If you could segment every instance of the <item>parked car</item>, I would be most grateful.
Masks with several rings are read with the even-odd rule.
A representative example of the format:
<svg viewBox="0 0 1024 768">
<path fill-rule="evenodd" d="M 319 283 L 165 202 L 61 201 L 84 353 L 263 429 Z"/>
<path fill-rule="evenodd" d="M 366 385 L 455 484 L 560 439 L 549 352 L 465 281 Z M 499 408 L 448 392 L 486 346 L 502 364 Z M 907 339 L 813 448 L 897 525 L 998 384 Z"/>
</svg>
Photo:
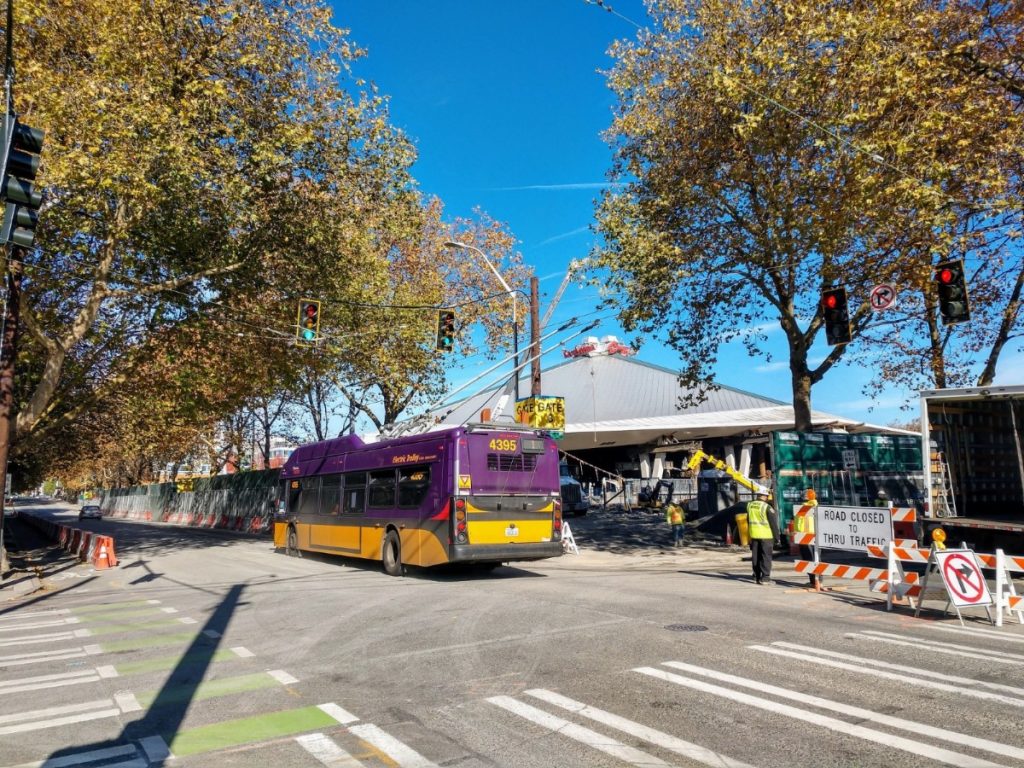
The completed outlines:
<svg viewBox="0 0 1024 768">
<path fill-rule="evenodd" d="M 87 518 L 102 519 L 102 512 L 100 506 L 95 504 L 85 504 L 81 506 L 78 516 L 79 521 Z"/>
</svg>

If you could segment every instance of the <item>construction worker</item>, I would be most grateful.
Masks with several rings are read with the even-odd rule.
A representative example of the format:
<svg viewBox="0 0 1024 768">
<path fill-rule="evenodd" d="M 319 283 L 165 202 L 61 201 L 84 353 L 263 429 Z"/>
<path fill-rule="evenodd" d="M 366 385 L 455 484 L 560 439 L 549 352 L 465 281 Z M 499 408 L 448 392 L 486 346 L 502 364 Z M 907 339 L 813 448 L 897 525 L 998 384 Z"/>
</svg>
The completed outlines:
<svg viewBox="0 0 1024 768">
<path fill-rule="evenodd" d="M 665 517 L 666 523 L 672 527 L 674 546 L 678 548 L 682 545 L 684 534 L 685 513 L 682 507 L 678 504 L 668 503 L 665 508 Z"/>
<path fill-rule="evenodd" d="M 795 516 L 793 522 L 793 529 L 795 534 L 814 534 L 814 520 L 815 510 L 818 504 L 815 489 L 806 489 L 804 496 L 803 508 L 810 508 L 805 514 Z M 802 543 L 798 545 L 801 559 L 807 561 L 813 561 L 813 551 L 811 545 Z M 809 582 L 812 587 L 817 587 L 817 577 L 812 573 L 808 575 Z"/>
<path fill-rule="evenodd" d="M 778 518 L 776 512 L 769 502 L 769 493 L 765 490 L 756 492 L 756 499 L 747 503 L 746 510 L 752 557 L 753 578 L 757 584 L 771 584 L 772 555 L 774 547 L 778 544 L 779 538 Z"/>
</svg>

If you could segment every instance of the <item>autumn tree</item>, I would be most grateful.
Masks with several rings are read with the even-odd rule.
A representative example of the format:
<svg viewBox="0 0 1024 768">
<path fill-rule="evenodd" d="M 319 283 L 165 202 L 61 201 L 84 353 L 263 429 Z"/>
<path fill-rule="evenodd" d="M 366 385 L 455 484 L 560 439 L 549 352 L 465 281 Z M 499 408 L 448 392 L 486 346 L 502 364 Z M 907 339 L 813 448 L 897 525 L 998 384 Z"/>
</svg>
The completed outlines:
<svg viewBox="0 0 1024 768">
<path fill-rule="evenodd" d="M 360 53 L 318 0 L 159 0 L 106 4 L 92 0 L 47 0 L 15 6 L 16 106 L 25 121 L 48 131 L 41 182 L 50 195 L 40 219 L 38 245 L 26 266 L 23 354 L 19 363 L 16 451 L 32 450 L 98 410 L 109 409 L 129 433 L 140 417 L 193 420 L 201 428 L 238 408 L 247 396 L 266 392 L 268 380 L 297 365 L 294 311 L 296 299 L 322 287 L 360 298 L 388 267 L 378 254 L 360 246 L 383 207 L 416 200 L 408 172 L 413 149 L 389 124 L 383 98 L 350 76 L 348 66 Z"/>
<path fill-rule="evenodd" d="M 599 208 L 599 225 L 608 245 L 598 256 L 612 289 L 623 296 L 622 316 L 627 328 L 663 334 L 684 359 L 684 377 L 691 383 L 708 381 L 722 343 L 741 338 L 752 354 L 763 354 L 764 328 L 777 325 L 785 338 L 797 428 L 811 427 L 811 388 L 848 353 L 845 346 L 832 347 L 819 362 L 810 353 L 822 325 L 820 292 L 837 284 L 850 290 L 856 349 L 866 335 L 886 322 L 866 305 L 869 287 L 887 281 L 919 293 L 912 326 L 890 323 L 879 339 L 888 355 L 899 351 L 893 340 L 911 338 L 934 319 L 933 264 L 956 253 L 972 253 L 997 241 L 1009 205 L 1007 179 L 998 160 L 1020 124 L 990 92 L 975 92 L 930 63 L 923 42 L 940 31 L 947 7 L 911 0 L 882 4 L 704 0 L 657 0 L 650 5 L 653 29 L 613 49 L 618 62 L 609 79 L 621 102 L 609 135 L 616 153 L 612 187 Z M 998 286 L 998 265 L 988 263 L 988 286 Z"/>
</svg>

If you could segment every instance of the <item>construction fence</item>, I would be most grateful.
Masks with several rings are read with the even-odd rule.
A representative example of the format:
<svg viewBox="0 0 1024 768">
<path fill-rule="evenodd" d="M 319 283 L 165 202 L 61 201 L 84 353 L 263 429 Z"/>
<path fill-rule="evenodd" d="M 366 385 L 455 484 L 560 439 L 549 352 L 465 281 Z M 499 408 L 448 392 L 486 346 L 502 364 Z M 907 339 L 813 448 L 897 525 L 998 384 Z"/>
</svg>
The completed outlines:
<svg viewBox="0 0 1024 768">
<path fill-rule="evenodd" d="M 153 521 L 196 527 L 262 533 L 271 531 L 279 470 L 275 469 L 193 479 L 190 490 L 181 490 L 177 484 L 172 482 L 122 488 L 102 489 L 95 492 L 105 517 Z"/>
</svg>

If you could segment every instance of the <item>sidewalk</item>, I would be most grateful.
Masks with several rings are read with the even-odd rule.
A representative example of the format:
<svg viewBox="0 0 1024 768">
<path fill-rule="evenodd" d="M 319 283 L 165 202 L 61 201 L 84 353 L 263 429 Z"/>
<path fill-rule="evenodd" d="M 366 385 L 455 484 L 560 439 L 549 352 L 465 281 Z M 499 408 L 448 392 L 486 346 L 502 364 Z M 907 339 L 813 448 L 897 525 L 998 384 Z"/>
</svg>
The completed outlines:
<svg viewBox="0 0 1024 768">
<path fill-rule="evenodd" d="M 585 516 L 565 518 L 581 555 L 568 555 L 561 561 L 574 567 L 615 568 L 628 569 L 668 567 L 677 568 L 714 567 L 745 572 L 749 571 L 750 548 L 735 545 L 727 546 L 718 537 L 710 537 L 696 531 L 688 523 L 683 547 L 673 547 L 671 527 L 665 522 L 663 513 L 644 510 L 619 511 L 597 507 L 591 509 Z"/>
<path fill-rule="evenodd" d="M 40 532 L 16 518 L 6 520 L 5 543 L 10 566 L 0 579 L 0 601 L 9 601 L 29 595 L 43 588 L 42 580 L 47 573 L 75 564 L 76 560 L 49 541 Z"/>
</svg>

